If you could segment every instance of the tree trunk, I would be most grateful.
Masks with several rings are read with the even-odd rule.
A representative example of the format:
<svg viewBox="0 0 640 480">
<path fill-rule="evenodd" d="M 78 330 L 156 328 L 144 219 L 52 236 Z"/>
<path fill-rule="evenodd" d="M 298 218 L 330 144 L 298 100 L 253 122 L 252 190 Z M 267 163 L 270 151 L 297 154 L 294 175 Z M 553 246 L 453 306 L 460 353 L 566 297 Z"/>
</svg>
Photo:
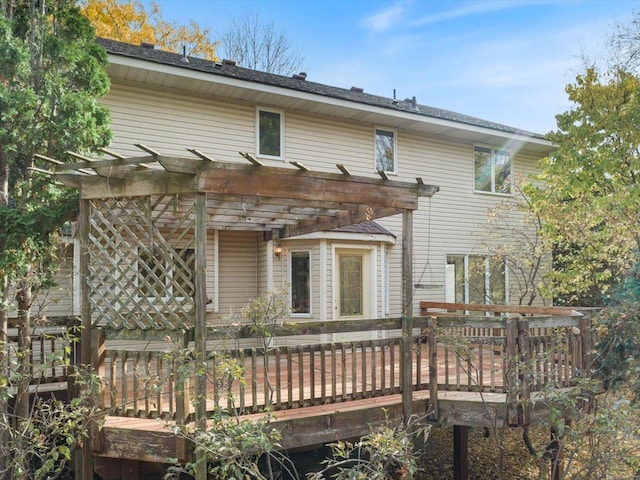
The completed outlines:
<svg viewBox="0 0 640 480">
<path fill-rule="evenodd" d="M 7 386 L 9 374 L 8 361 L 8 305 L 9 297 L 8 288 L 9 284 L 7 275 L 0 275 L 0 379 L 7 379 L 0 388 L 0 439 L 1 445 L 8 445 L 10 437 L 9 432 L 10 425 Z M 8 198 L 9 172 L 8 161 L 4 152 L 0 152 L 0 207 L 8 207 Z M 0 451 L 0 471 L 4 471 L 8 462 L 4 447 Z M 0 242 L 0 252 L 3 252 L 5 248 L 4 242 Z M 11 7 L 6 6 L 3 2 L 3 9 Z M 5 474 L 0 478 L 6 478 Z"/>
<path fill-rule="evenodd" d="M 17 372 L 18 382 L 15 400 L 14 415 L 17 420 L 28 418 L 29 414 L 29 388 L 33 376 L 32 367 L 31 323 L 30 312 L 32 300 L 32 289 L 28 282 L 29 276 L 31 268 L 26 276 L 26 280 L 19 290 L 16 296 L 18 307 L 18 340 L 17 350 L 19 353 L 18 357 Z"/>
</svg>

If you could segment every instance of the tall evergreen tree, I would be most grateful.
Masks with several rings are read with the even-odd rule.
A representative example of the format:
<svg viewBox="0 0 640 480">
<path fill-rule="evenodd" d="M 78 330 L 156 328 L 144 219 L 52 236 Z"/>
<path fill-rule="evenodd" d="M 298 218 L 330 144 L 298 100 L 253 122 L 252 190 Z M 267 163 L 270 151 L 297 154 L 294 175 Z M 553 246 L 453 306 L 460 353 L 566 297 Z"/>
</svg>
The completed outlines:
<svg viewBox="0 0 640 480">
<path fill-rule="evenodd" d="M 31 307 L 37 293 L 49 284 L 55 271 L 58 233 L 65 222 L 75 217 L 78 208 L 77 193 L 62 187 L 40 173 L 34 173 L 37 153 L 54 158 L 62 158 L 66 151 L 85 152 L 107 145 L 110 140 L 109 111 L 96 100 L 108 92 L 109 80 L 106 71 L 107 59 L 106 52 L 96 44 L 93 28 L 71 0 L 0 0 L 0 276 L 2 280 L 0 302 L 0 330 L 4 344 L 7 337 L 9 310 L 15 307 L 19 332 L 16 395 L 13 415 L 17 418 L 25 418 L 29 411 L 28 392 L 31 339 Z M 9 383 L 6 361 L 0 361 L 0 386 Z"/>
</svg>

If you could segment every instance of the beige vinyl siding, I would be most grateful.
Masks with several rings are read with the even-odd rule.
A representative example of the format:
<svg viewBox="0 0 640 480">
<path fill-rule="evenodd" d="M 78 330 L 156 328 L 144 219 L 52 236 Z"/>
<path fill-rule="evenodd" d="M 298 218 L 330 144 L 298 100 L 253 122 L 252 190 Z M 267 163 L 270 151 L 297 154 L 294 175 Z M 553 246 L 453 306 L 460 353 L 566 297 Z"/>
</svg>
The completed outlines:
<svg viewBox="0 0 640 480">
<path fill-rule="evenodd" d="M 443 300 L 446 254 L 472 254 L 478 251 L 483 239 L 487 208 L 510 197 L 474 193 L 473 143 L 457 143 L 417 134 L 397 128 L 397 151 L 398 173 L 392 179 L 414 182 L 416 177 L 422 177 L 425 183 L 438 185 L 441 189 L 433 198 L 420 200 L 420 209 L 414 212 L 414 282 L 438 288 L 418 289 L 413 296 L 414 314 L 418 313 L 420 300 Z M 244 162 L 238 151 L 255 152 L 255 105 L 192 95 L 176 96 L 175 90 L 150 89 L 114 82 L 111 93 L 104 101 L 112 110 L 114 137 L 112 148 L 122 154 L 140 155 L 133 143 L 143 143 L 165 154 L 190 156 L 184 147 L 196 147 L 217 160 Z M 312 170 L 337 172 L 336 163 L 344 164 L 353 174 L 373 176 L 374 128 L 384 126 L 308 115 L 297 111 L 285 111 L 285 160 L 301 162 Z M 250 233 L 220 232 L 219 309 L 221 315 L 267 289 L 267 255 L 273 254 L 262 249 L 262 237 Z M 397 244 L 388 248 L 390 297 L 389 314 L 397 317 L 402 311 L 402 221 L 399 215 L 377 221 L 397 235 Z M 317 242 L 313 247 L 313 316 L 319 315 L 319 268 L 327 269 L 327 315 L 331 319 L 333 308 L 332 259 L 329 245 L 326 266 L 317 265 L 320 255 Z M 286 253 L 281 259 L 273 258 L 273 288 L 286 287 L 287 277 Z M 536 159 L 512 152 L 513 175 L 533 172 Z M 375 264 L 378 274 L 377 315 L 383 315 L 380 262 L 381 251 L 378 247 Z M 282 166 L 282 160 L 264 160 L 267 164 Z M 269 109 L 268 101 L 258 105 Z M 497 148 L 509 148 L 502 145 L 492 145 Z"/>
<path fill-rule="evenodd" d="M 268 277 L 270 274 L 268 267 L 268 256 L 273 256 L 273 252 L 269 247 L 270 243 L 259 238 L 257 245 L 257 277 L 258 281 L 257 285 L 259 297 L 269 294 L 269 282 Z"/>
<path fill-rule="evenodd" d="M 111 148 L 122 154 L 139 156 L 141 152 L 133 144 L 142 143 L 166 155 L 193 156 L 184 148 L 196 148 L 220 161 L 240 161 L 239 151 L 253 151 L 255 143 L 254 128 L 254 107 L 245 105 L 216 101 L 212 99 L 187 96 L 176 97 L 174 93 L 155 89 L 141 88 L 114 82 L 110 93 L 102 102 L 111 109 L 113 137 Z"/>
<path fill-rule="evenodd" d="M 229 315 L 232 311 L 237 312 L 248 303 L 249 299 L 256 298 L 258 294 L 257 265 L 258 234 L 254 232 L 226 231 L 219 231 L 219 315 Z"/>
</svg>

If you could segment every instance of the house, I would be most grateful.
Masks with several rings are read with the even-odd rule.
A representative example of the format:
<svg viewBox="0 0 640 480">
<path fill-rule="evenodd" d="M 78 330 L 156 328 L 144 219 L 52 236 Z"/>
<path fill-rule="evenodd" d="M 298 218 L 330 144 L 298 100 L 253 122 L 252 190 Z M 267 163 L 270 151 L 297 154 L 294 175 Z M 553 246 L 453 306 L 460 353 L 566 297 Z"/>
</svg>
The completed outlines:
<svg viewBox="0 0 640 480">
<path fill-rule="evenodd" d="M 490 296 L 495 303 L 510 303 L 509 271 L 479 256 L 487 209 L 512 197 L 511 181 L 516 175 L 534 172 L 536 162 L 551 151 L 552 145 L 540 135 L 417 103 L 415 98 L 401 100 L 371 95 L 354 86 L 346 89 L 315 83 L 304 74 L 286 77 L 245 69 L 227 60 L 217 63 L 156 50 L 150 45 L 135 46 L 108 40 L 100 40 L 109 53 L 111 92 L 103 101 L 111 109 L 114 138 L 110 150 L 122 156 L 141 156 L 140 143 L 166 156 L 184 157 L 192 147 L 219 161 L 248 163 L 238 152 L 246 152 L 265 165 L 282 167 L 298 164 L 313 171 L 338 172 L 339 165 L 351 174 L 378 178 L 379 171 L 392 180 L 413 181 L 418 177 L 440 188 L 436 196 L 421 199 L 413 221 L 414 248 L 413 257 L 414 295 L 417 299 L 482 303 Z M 236 311 L 251 298 L 275 289 L 288 292 L 292 316 L 298 319 L 378 318 L 402 313 L 401 262 L 402 229 L 400 214 L 370 222 L 279 239 L 267 229 L 241 230 L 229 223 L 210 233 L 208 263 L 212 270 L 207 283 L 208 310 L 216 319 Z M 140 261 L 152 263 L 157 260 L 143 257 Z M 56 313 L 63 308 L 57 301 Z"/>
<path fill-rule="evenodd" d="M 541 135 L 417 103 L 415 97 L 402 100 L 371 95 L 356 87 L 346 89 L 314 83 L 303 72 L 291 78 L 245 69 L 228 60 L 217 63 L 157 50 L 149 45 L 135 46 L 109 40 L 99 40 L 109 53 L 112 88 L 104 103 L 111 108 L 114 138 L 110 149 L 124 156 L 140 156 L 135 144 L 143 144 L 165 155 L 186 156 L 186 148 L 195 148 L 220 161 L 245 162 L 238 152 L 247 152 L 266 165 L 281 166 L 299 163 L 314 171 L 336 172 L 339 164 L 352 174 L 376 177 L 381 170 L 391 179 L 413 181 L 417 176 L 440 188 L 436 197 L 422 199 L 414 220 L 414 295 L 420 300 L 455 301 L 459 303 L 509 303 L 513 293 L 507 268 L 483 257 L 479 248 L 486 236 L 485 223 L 487 209 L 513 197 L 511 181 L 518 175 L 533 173 L 537 161 L 552 151 L 552 145 Z M 269 242 L 273 255 L 260 254 L 265 237 L 262 232 L 237 231 L 234 227 L 213 231 L 210 263 L 216 271 L 207 291 L 211 311 L 223 317 L 246 303 L 248 299 L 275 289 L 288 292 L 292 316 L 300 319 L 373 318 L 399 314 L 403 308 L 399 288 L 401 276 L 401 221 L 398 215 L 371 222 Z M 67 249 L 68 259 L 58 277 L 59 286 L 40 299 L 35 312 L 55 316 L 80 312 L 77 274 L 72 288 L 71 249 Z"/>
<path fill-rule="evenodd" d="M 346 89 L 314 83 L 302 72 L 290 78 L 246 69 L 226 60 L 218 63 L 101 39 L 110 57 L 111 92 L 103 101 L 111 110 L 114 139 L 102 158 L 77 156 L 56 167 L 57 179 L 81 189 L 80 227 L 75 238 L 74 301 L 68 308 L 83 317 L 81 362 L 92 363 L 104 378 L 102 401 L 111 402 L 109 411 L 150 418 L 161 416 L 166 401 L 170 419 L 191 418 L 169 383 L 154 402 L 142 382 L 136 382 L 138 368 L 159 371 L 164 367 L 152 342 L 170 335 L 194 343 L 198 361 L 205 362 L 212 327 L 228 326 L 229 318 L 252 299 L 272 291 L 283 291 L 295 324 L 321 324 L 391 318 L 390 327 L 355 330 L 362 337 L 376 340 L 402 328 L 402 340 L 384 345 L 364 342 L 350 350 L 306 350 L 287 357 L 287 377 L 276 389 L 289 399 L 281 402 L 284 409 L 402 393 L 402 415 L 407 419 L 415 401 L 413 371 L 430 374 L 429 383 L 417 379 L 418 389 L 430 388 L 429 401 L 437 406 L 438 369 L 424 366 L 422 353 L 412 354 L 412 319 L 420 314 L 418 301 L 457 301 L 461 303 L 508 303 L 515 292 L 505 265 L 481 255 L 487 209 L 514 198 L 512 178 L 535 171 L 536 162 L 554 148 L 541 135 L 418 104 L 415 98 L 400 100 L 367 94 L 357 87 Z M 149 461 L 150 455 L 111 446 L 122 431 L 106 425 L 97 454 Z M 315 394 L 315 355 L 334 358 L 325 365 L 342 366 L 343 372 L 320 376 L 333 379 L 333 393 Z M 209 389 L 202 372 L 196 375 L 194 417 L 199 429 L 204 427 Z M 242 393 L 257 411 L 270 402 L 254 370 L 253 393 Z M 338 341 L 345 330 L 323 330 L 296 337 L 296 342 Z M 501 389 L 500 403 L 509 395 L 508 381 L 494 382 L 495 368 L 487 368 L 491 393 Z M 103 341 L 131 342 L 136 354 L 112 347 L 103 349 Z M 487 350 L 491 363 L 508 336 L 500 334 L 497 346 Z M 438 361 L 436 334 L 430 336 L 430 361 Z M 502 318 L 496 330 L 514 329 L 517 324 Z M 172 437 L 171 457 L 183 451 Z M 345 367 L 348 358 L 360 355 L 360 363 Z M 167 458 L 168 452 L 159 448 L 154 460 Z M 571 348 L 581 360 L 585 348 Z M 395 366 L 401 355 L 403 365 L 396 375 Z M 528 333 L 527 319 L 518 328 Z M 523 399 L 507 397 L 514 406 Z M 128 441 L 141 433 L 128 431 Z M 358 428 L 368 428 L 370 421 L 362 421 Z"/>
</svg>

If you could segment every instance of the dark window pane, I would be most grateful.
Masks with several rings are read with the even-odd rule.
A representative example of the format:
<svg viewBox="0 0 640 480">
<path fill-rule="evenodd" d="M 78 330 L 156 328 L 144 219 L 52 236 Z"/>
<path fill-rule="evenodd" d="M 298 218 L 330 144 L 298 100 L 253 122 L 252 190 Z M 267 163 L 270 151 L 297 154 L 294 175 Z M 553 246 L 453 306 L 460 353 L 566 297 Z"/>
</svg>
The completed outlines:
<svg viewBox="0 0 640 480">
<path fill-rule="evenodd" d="M 138 269 L 138 284 L 140 296 L 149 297 L 163 297 L 167 295 L 166 289 L 166 285 L 168 277 L 168 271 L 166 263 L 162 257 L 161 252 L 157 249 L 151 250 L 142 250 L 139 252 Z"/>
<path fill-rule="evenodd" d="M 511 189 L 511 163 L 509 153 L 502 151 L 495 151 L 495 193 L 510 193 Z"/>
<path fill-rule="evenodd" d="M 307 314 L 310 313 L 310 256 L 309 252 L 291 252 L 291 313 Z"/>
<path fill-rule="evenodd" d="M 482 147 L 474 147 L 475 190 L 479 191 L 492 192 L 491 164 L 491 149 Z"/>
<path fill-rule="evenodd" d="M 492 257 L 490 260 L 489 281 L 490 289 L 490 302 L 494 304 L 504 304 L 506 300 L 505 283 L 505 263 L 503 258 L 497 257 Z"/>
<path fill-rule="evenodd" d="M 274 112 L 260 111 L 259 114 L 259 154 L 264 155 L 277 157 L 281 157 L 281 117 L 279 113 Z"/>
<path fill-rule="evenodd" d="M 485 272 L 486 272 L 485 263 L 485 257 L 473 256 L 469 256 L 468 263 L 468 277 L 469 299 L 469 303 L 482 304 L 486 303 Z"/>
<path fill-rule="evenodd" d="M 194 279 L 195 265 L 195 250 L 191 248 L 176 249 L 176 258 L 174 258 L 173 272 L 174 296 L 179 297 L 186 297 L 193 298 L 195 294 L 195 283 Z"/>
<path fill-rule="evenodd" d="M 394 132 L 381 130 L 376 130 L 375 153 L 375 165 L 377 171 L 393 172 L 395 171 L 394 158 Z"/>
<path fill-rule="evenodd" d="M 340 255 L 339 265 L 340 299 L 340 316 L 346 316 L 363 315 L 363 257 L 360 255 Z"/>
</svg>

